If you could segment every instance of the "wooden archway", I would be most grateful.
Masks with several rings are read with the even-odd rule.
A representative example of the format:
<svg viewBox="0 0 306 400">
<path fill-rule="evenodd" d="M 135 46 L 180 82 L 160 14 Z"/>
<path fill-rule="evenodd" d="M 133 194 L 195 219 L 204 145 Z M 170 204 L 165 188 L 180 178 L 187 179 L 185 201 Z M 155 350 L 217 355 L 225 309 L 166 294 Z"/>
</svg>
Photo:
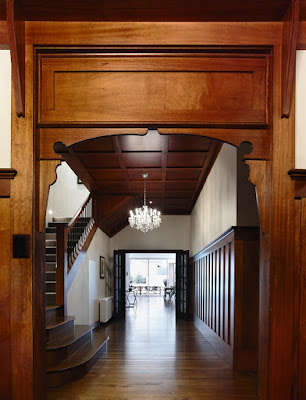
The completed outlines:
<svg viewBox="0 0 306 400">
<path fill-rule="evenodd" d="M 111 44 L 99 34 L 96 44 L 104 43 L 107 47 L 87 54 L 84 48 L 76 49 L 37 48 L 33 45 L 52 43 L 52 33 L 45 31 L 39 40 L 39 24 L 28 32 L 29 41 L 26 47 L 26 119 L 13 121 L 13 165 L 19 172 L 12 184 L 12 204 L 24 204 L 23 208 L 16 206 L 13 211 L 12 221 L 14 233 L 27 228 L 33 239 L 33 253 L 28 261 L 12 260 L 13 280 L 17 292 L 23 292 L 25 281 L 28 285 L 22 313 L 13 300 L 12 309 L 22 321 L 32 320 L 33 324 L 26 330 L 26 334 L 17 345 L 26 359 L 34 334 L 34 366 L 21 378 L 35 383 L 37 393 L 43 393 L 43 347 L 44 312 L 42 296 L 43 242 L 41 231 L 49 185 L 54 179 L 54 170 L 59 161 L 52 149 L 54 143 L 60 141 L 68 146 L 78 141 L 105 135 L 132 133 L 143 134 L 148 127 L 158 127 L 161 134 L 196 134 L 218 139 L 238 146 L 245 141 L 252 143 L 253 151 L 245 157 L 250 169 L 250 178 L 257 190 L 262 231 L 260 249 L 260 324 L 259 397 L 263 400 L 289 399 L 296 372 L 293 322 L 294 318 L 293 294 L 294 290 L 294 202 L 293 187 L 287 171 L 294 167 L 294 121 L 281 119 L 281 30 L 279 26 L 274 27 L 252 24 L 245 32 L 246 26 L 232 25 L 230 36 L 216 39 L 217 27 L 209 24 L 197 24 L 197 30 L 190 24 L 184 27 L 184 36 L 180 30 L 175 33 L 173 25 L 163 25 L 163 36 L 155 26 L 135 27 L 126 35 L 114 23 Z M 73 36 L 72 32 L 55 43 L 68 46 L 74 43 L 92 45 L 95 39 Z M 120 43 L 121 48 L 110 47 Z M 136 94 L 131 100 L 132 89 Z"/>
</svg>

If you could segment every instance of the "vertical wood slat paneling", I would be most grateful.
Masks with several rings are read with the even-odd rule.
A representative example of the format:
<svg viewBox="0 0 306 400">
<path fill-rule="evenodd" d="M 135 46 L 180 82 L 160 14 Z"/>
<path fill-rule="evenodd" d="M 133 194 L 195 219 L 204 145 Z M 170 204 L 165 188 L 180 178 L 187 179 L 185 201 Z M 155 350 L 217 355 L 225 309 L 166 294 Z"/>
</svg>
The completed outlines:
<svg viewBox="0 0 306 400">
<path fill-rule="evenodd" d="M 215 331 L 219 337 L 220 335 L 220 280 L 219 282 L 220 276 L 220 250 L 219 248 L 216 252 L 216 267 L 217 265 L 216 272 L 216 324 Z"/>
<path fill-rule="evenodd" d="M 248 228 L 234 227 L 194 257 L 194 266 L 195 286 L 194 291 L 195 317 L 210 330 L 227 349 L 220 353 L 227 354 L 226 361 L 234 368 L 245 370 L 257 370 L 257 342 L 255 343 L 254 338 L 258 329 L 258 290 L 256 281 L 258 285 L 258 256 L 259 230 L 255 228 Z M 240 312 L 247 307 L 253 312 Z M 249 350 L 243 353 L 245 347 Z M 252 299 L 248 298 L 250 292 Z M 243 237 L 245 231 L 246 238 Z M 236 351 L 236 361 L 234 355 Z"/>
<path fill-rule="evenodd" d="M 199 261 L 200 271 L 200 296 L 201 296 L 199 300 L 200 308 L 200 319 L 203 320 L 203 316 L 202 301 L 201 301 L 203 294 L 203 279 L 202 262 L 204 260 L 200 259 Z"/>
<path fill-rule="evenodd" d="M 206 318 L 205 322 L 207 326 L 208 325 L 209 317 L 209 300 L 208 302 L 209 296 L 209 258 L 206 254 L 205 258 L 206 262 L 206 294 L 205 298 L 206 310 Z"/>
<path fill-rule="evenodd" d="M 212 255 L 212 328 L 215 332 L 215 294 L 216 296 L 215 289 L 215 268 L 215 252 L 213 252 Z"/>
<path fill-rule="evenodd" d="M 232 265 L 232 257 L 233 251 L 232 247 L 232 243 L 231 241 L 228 245 L 228 308 L 227 312 L 228 316 L 228 344 L 230 345 L 233 343 L 232 338 L 232 333 L 231 329 L 232 325 L 232 307 L 234 307 L 234 302 L 232 282 L 232 275 L 234 272 L 234 265 Z"/>
<path fill-rule="evenodd" d="M 207 262 L 206 257 L 203 257 L 203 272 L 204 276 L 203 295 L 202 301 L 203 311 L 203 322 L 206 322 L 206 297 L 207 273 Z"/>
<path fill-rule="evenodd" d="M 229 259 L 229 245 L 228 243 L 225 247 L 225 261 L 224 266 L 225 264 L 224 277 L 224 289 L 225 287 L 224 295 L 224 305 L 225 303 L 224 311 L 225 309 L 224 318 L 224 339 L 226 343 L 228 343 L 229 337 L 228 326 L 229 322 L 229 317 L 228 313 L 229 307 Z"/>
<path fill-rule="evenodd" d="M 225 252 L 225 248 L 223 245 L 220 250 L 221 251 L 220 264 L 220 336 L 224 341 L 224 315 L 225 311 L 224 306 L 225 308 L 225 304 L 224 295 L 225 297 L 224 290 L 224 262 Z"/>
<path fill-rule="evenodd" d="M 198 311 L 197 306 L 199 297 L 198 292 L 198 285 L 195 284 L 197 281 L 198 283 L 197 271 L 197 267 L 198 261 L 194 261 L 193 265 L 194 269 L 194 312 L 195 315 L 198 315 Z"/>
<path fill-rule="evenodd" d="M 212 254 L 210 254 L 209 257 L 209 327 L 212 328 Z"/>
</svg>

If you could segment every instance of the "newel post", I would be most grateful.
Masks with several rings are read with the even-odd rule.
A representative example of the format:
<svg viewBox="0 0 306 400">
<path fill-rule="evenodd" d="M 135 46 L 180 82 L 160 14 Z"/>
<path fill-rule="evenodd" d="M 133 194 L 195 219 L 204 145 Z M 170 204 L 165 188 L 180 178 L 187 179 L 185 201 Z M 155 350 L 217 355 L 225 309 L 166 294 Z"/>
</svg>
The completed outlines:
<svg viewBox="0 0 306 400">
<path fill-rule="evenodd" d="M 64 315 L 66 315 L 67 307 L 67 293 L 66 289 L 67 283 L 67 239 L 66 224 L 65 223 L 61 224 L 58 224 L 56 231 L 56 240 L 57 244 L 56 253 L 56 306 L 64 306 Z"/>
</svg>

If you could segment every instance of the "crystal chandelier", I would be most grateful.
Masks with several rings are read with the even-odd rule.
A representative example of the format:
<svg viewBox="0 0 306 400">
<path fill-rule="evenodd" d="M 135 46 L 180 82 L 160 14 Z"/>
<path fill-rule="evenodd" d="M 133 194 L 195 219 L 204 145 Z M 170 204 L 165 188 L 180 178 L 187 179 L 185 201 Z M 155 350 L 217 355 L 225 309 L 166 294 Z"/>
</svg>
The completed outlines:
<svg viewBox="0 0 306 400">
<path fill-rule="evenodd" d="M 146 233 L 149 231 L 159 227 L 161 223 L 161 216 L 160 211 L 151 208 L 146 205 L 146 180 L 148 177 L 148 173 L 142 174 L 144 181 L 144 205 L 140 208 L 135 208 L 135 214 L 131 209 L 130 213 L 130 217 L 127 219 L 131 227 Z"/>
</svg>

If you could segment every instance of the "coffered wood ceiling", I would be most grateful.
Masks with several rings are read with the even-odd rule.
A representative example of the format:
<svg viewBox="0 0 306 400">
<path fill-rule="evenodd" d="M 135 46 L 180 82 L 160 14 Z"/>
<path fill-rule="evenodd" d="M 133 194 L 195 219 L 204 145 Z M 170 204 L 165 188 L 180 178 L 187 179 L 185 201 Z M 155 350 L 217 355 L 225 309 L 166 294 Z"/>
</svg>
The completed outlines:
<svg viewBox="0 0 306 400">
<path fill-rule="evenodd" d="M 110 237 L 127 225 L 127 220 L 130 208 L 140 207 L 143 203 L 143 173 L 148 173 L 147 186 L 147 200 L 152 202 L 152 207 L 159 209 L 163 215 L 186 215 L 190 214 L 207 177 L 221 147 L 221 142 L 203 137 L 184 135 L 180 136 L 160 135 L 157 131 L 151 130 L 145 136 L 129 135 L 101 137 L 76 144 L 70 147 L 66 153 L 57 149 L 72 168 L 83 180 L 87 187 L 97 193 L 100 218 L 100 226 Z"/>
<path fill-rule="evenodd" d="M 105 1 L 91 0 L 67 0 L 63 1 L 57 0 L 20 0 L 16 2 L 19 6 L 22 17 L 27 20 L 50 20 L 75 21 L 79 20 L 106 21 L 275 21 L 282 20 L 286 10 L 290 4 L 290 0 L 196 0 L 191 1 L 181 0 L 150 0 L 146 1 L 140 0 L 109 0 Z M 0 0 L 0 19 L 6 19 L 5 6 L 6 0 Z"/>
</svg>

